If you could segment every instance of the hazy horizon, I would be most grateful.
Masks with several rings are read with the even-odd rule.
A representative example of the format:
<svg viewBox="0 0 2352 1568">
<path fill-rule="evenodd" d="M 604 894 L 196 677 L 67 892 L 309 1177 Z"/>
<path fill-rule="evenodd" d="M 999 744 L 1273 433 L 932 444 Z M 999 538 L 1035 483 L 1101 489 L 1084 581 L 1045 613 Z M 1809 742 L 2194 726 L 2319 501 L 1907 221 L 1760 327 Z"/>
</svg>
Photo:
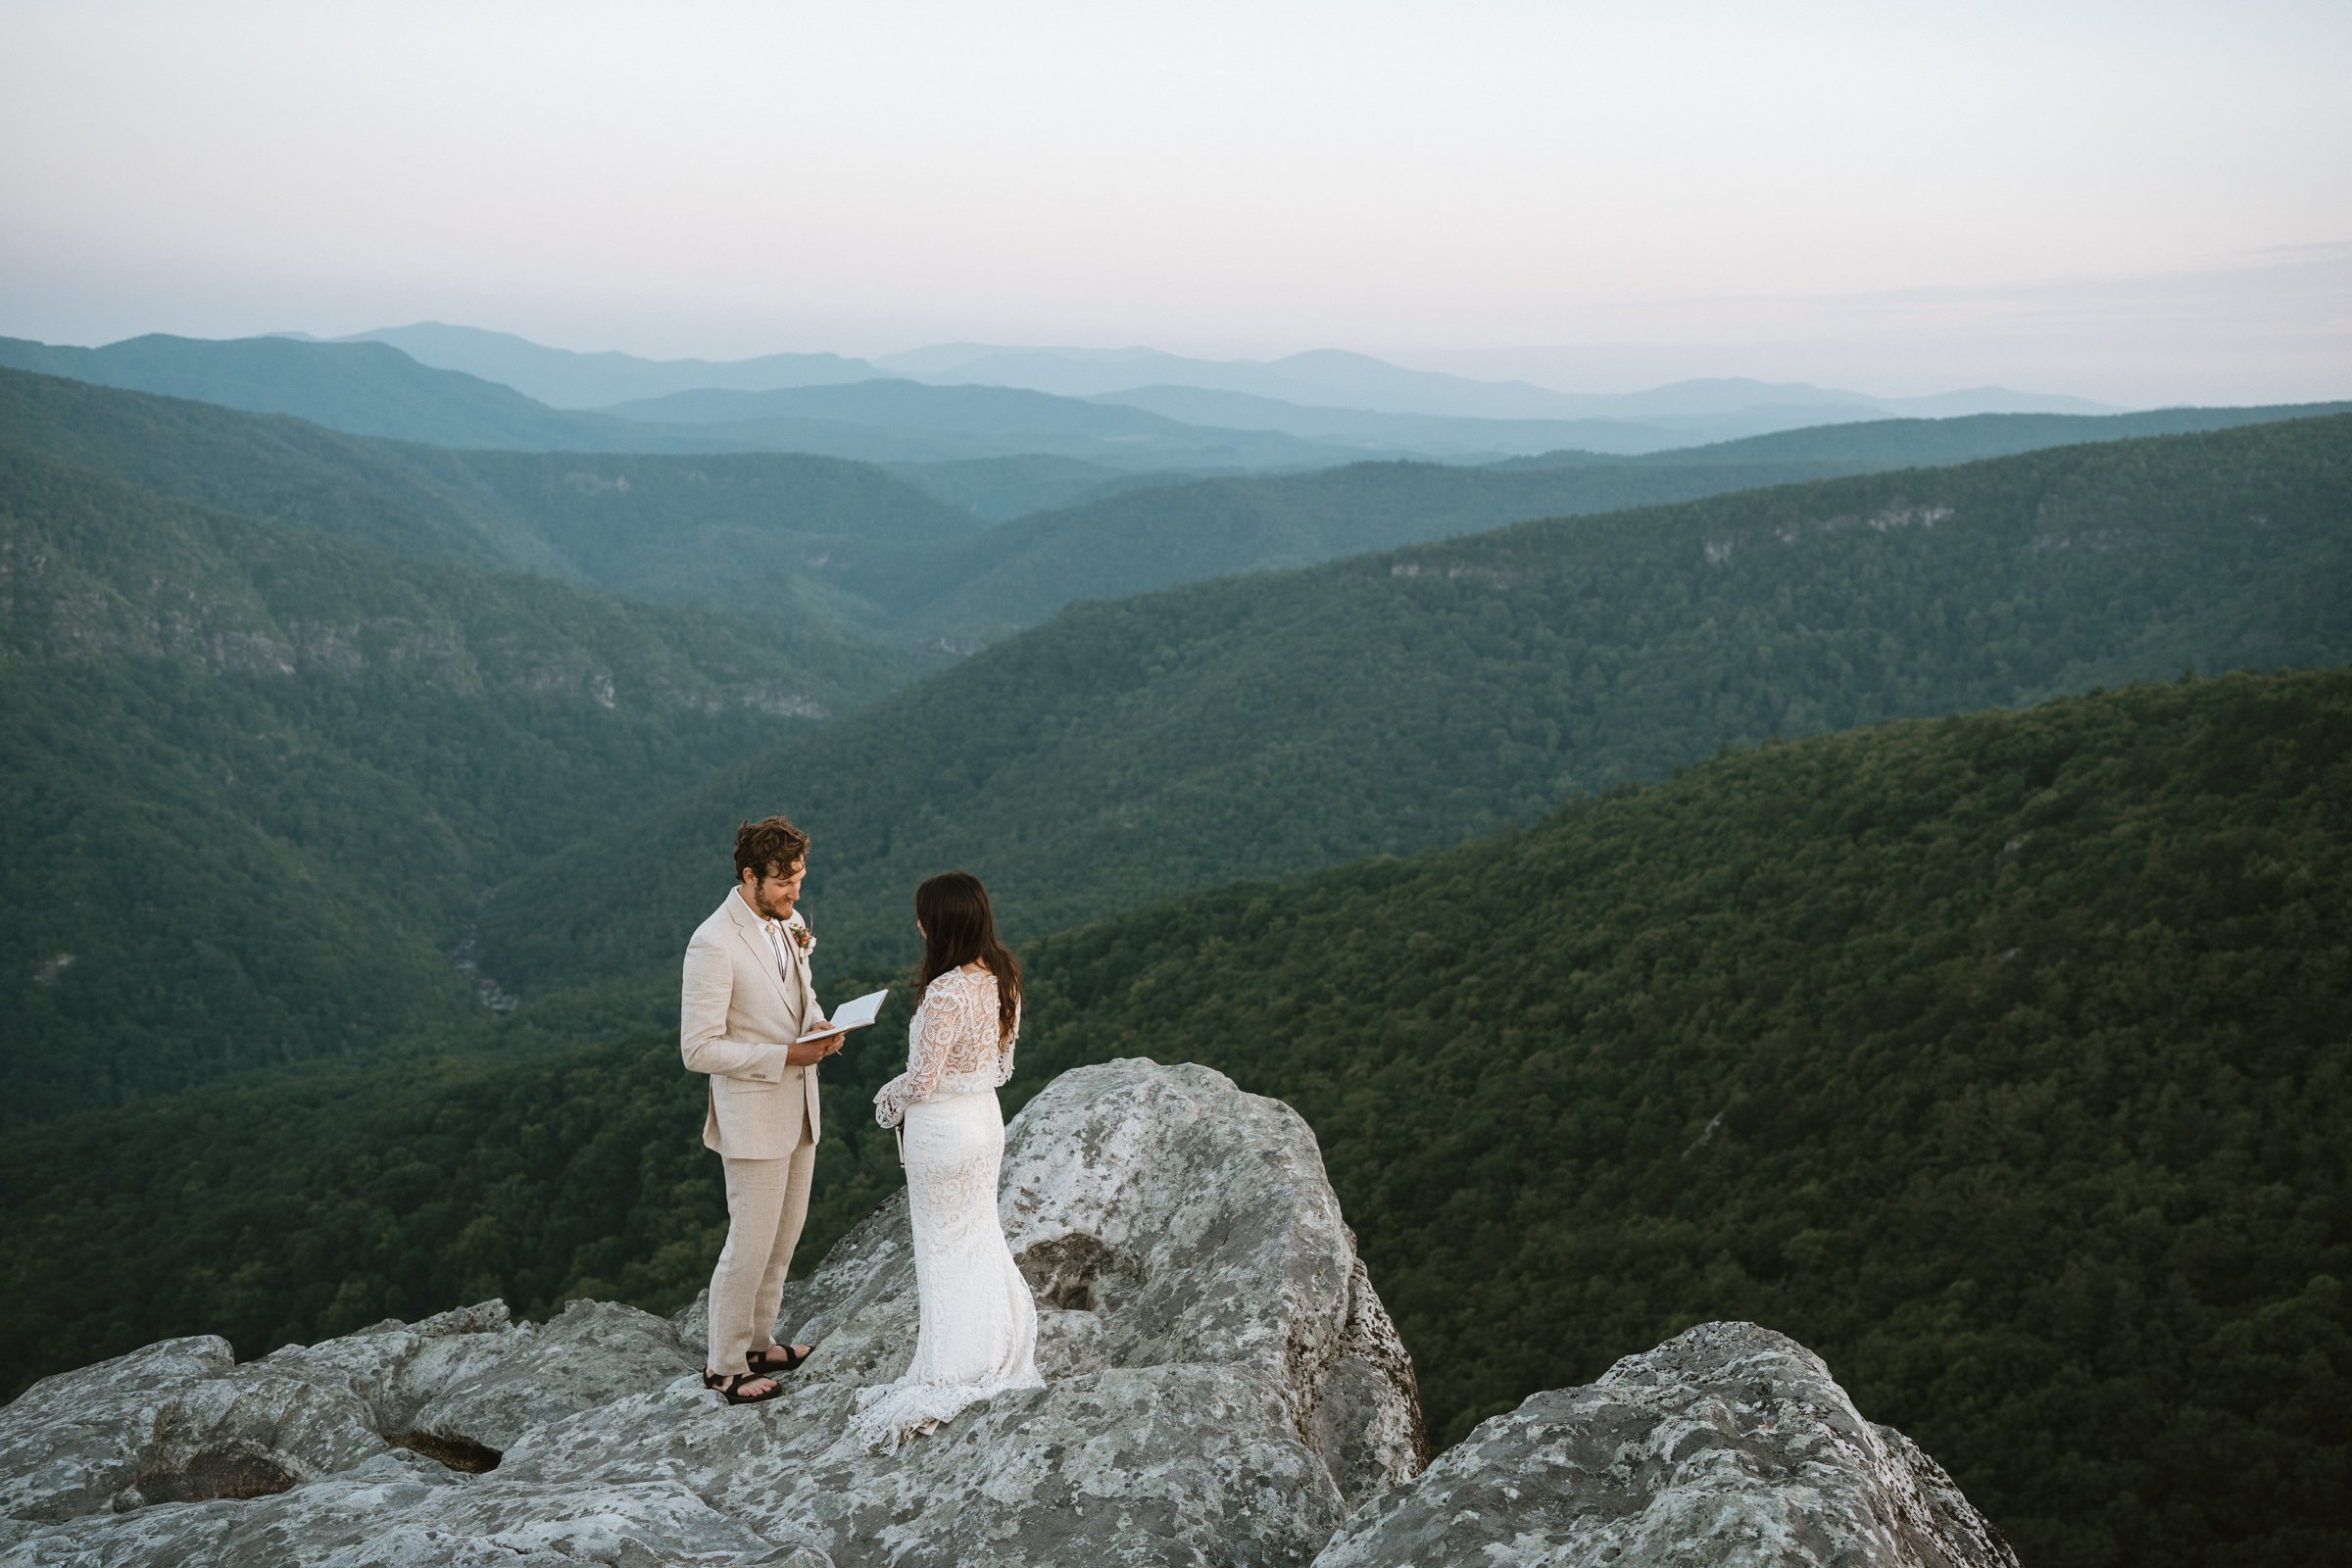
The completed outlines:
<svg viewBox="0 0 2352 1568">
<path fill-rule="evenodd" d="M 293 329 L 327 338 L 429 318 L 510 332 L 556 347 L 719 360 L 800 351 L 873 357 L 948 341 L 1154 349 L 1220 360 L 1342 348 L 1414 367 L 1599 393 L 1710 375 L 1809 382 L 1896 397 L 1988 385 L 2128 405 L 2312 401 L 2352 391 L 2352 9 L 2300 3 L 1885 8 L 1667 5 L 1632 17 L 1528 5 L 1199 8 L 1163 18 L 1030 2 L 978 15 L 925 4 L 818 15 L 709 2 L 649 16 L 617 5 L 180 8 L 117 0 L 65 9 L 9 0 L 0 333 L 87 345 L 159 330 L 215 338 Z"/>
</svg>

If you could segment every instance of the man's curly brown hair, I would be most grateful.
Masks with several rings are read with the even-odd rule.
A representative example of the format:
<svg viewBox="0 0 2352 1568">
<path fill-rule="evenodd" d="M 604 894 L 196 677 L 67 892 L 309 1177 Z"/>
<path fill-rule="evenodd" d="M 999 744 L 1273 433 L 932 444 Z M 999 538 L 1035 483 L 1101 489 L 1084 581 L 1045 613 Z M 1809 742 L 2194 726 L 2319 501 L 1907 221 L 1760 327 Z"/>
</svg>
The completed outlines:
<svg viewBox="0 0 2352 1568">
<path fill-rule="evenodd" d="M 734 858 L 739 882 L 745 869 L 762 878 L 788 876 L 793 866 L 805 859 L 809 844 L 808 837 L 782 815 L 772 815 L 757 822 L 741 822 L 735 839 Z"/>
</svg>

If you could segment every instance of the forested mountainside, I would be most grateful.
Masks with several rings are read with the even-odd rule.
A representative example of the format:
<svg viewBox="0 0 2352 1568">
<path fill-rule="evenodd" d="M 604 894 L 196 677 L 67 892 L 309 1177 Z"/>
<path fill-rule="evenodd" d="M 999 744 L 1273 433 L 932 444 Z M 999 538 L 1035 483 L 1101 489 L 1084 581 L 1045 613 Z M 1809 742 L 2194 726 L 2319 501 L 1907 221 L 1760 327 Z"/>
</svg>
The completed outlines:
<svg viewBox="0 0 2352 1568">
<path fill-rule="evenodd" d="M 1822 1351 L 1860 1399 L 1934 1451 L 2034 1564 L 2326 1561 L 2352 1545 L 2340 1501 L 2352 1482 L 2352 938 L 2327 911 L 2352 906 L 2352 677 L 2339 671 L 2132 689 L 2030 710 L 1884 726 L 1712 760 L 1661 787 L 1575 804 L 1531 833 L 1400 863 L 1359 865 L 1288 888 L 1237 887 L 1067 933 L 1031 950 L 1039 984 L 1020 1069 L 1031 1088 L 1069 1063 L 1131 1054 L 1206 1062 L 1307 1115 L 1446 1443 L 1535 1390 L 1591 1380 L 1630 1344 L 1714 1317 L 1769 1322 Z"/>
<path fill-rule="evenodd" d="M 1522 418 L 1391 412 L 1288 400 L 1201 386 L 1145 383 L 1093 395 L 1095 402 L 1141 409 L 1195 423 L 1279 431 L 1305 440 L 1343 442 L 1374 454 L 1479 462 L 1509 454 L 1544 454 L 1566 449 L 1635 453 L 1804 423 L 1856 416 L 1861 411 L 1848 408 L 1758 408 L 1707 418 L 1702 432 L 1678 430 L 1673 424 L 1602 417 Z"/>
<path fill-rule="evenodd" d="M 820 558 L 836 550 L 864 551 L 888 562 L 975 526 L 977 519 L 868 465 L 790 454 L 726 454 L 685 457 L 464 452 L 352 436 L 297 421 L 0 369 L 0 436 L 171 496 L 365 540 L 400 554 L 515 568 L 644 597 L 702 598 L 784 608 L 839 630 L 874 617 L 822 581 Z"/>
<path fill-rule="evenodd" d="M 1879 470 L 1950 465 L 2063 446 L 2227 428 L 2347 412 L 2352 404 L 2246 409 L 2181 409 L 2114 416 L 2017 415 L 1834 425 L 1627 459 L 1573 452 L 1469 469 L 1423 462 L 1362 463 L 1301 474 L 1235 476 L 1157 485 L 1012 522 L 967 539 L 960 550 L 926 555 L 911 574 L 869 590 L 898 615 L 967 644 L 1046 619 L 1075 599 L 1118 597 L 1240 570 L 1275 569 L 1486 529 L 1511 521 L 1657 506 L 1723 493 Z"/>
<path fill-rule="evenodd" d="M 1064 509 L 1142 486 L 1184 481 L 1199 475 L 1186 472 L 1124 471 L 1082 460 L 1032 455 L 1002 458 L 888 464 L 886 470 L 940 500 L 991 521 L 1002 521 L 1033 512 Z"/>
<path fill-rule="evenodd" d="M 1165 467 L 1298 468 L 1346 462 L 1362 454 L 1347 444 L 1309 442 L 1277 432 L 1188 423 L 1149 412 L 1004 386 L 938 385 L 892 377 L 852 383 L 742 391 L 707 388 L 615 405 L 604 413 L 658 429 L 685 428 L 736 448 L 814 452 L 880 463 L 966 460 L 1021 455 L 1068 456 L 1127 469 Z"/>
<path fill-rule="evenodd" d="M 1934 418 L 1897 418 L 1819 425 L 1623 459 L 1571 450 L 1496 463 L 1497 468 L 1566 466 L 1686 466 L 1710 464 L 1819 463 L 1852 466 L 1848 471 L 1951 465 L 2065 445 L 2199 432 L 2352 412 L 2352 403 L 2234 407 L 2184 407 L 2120 415 L 1984 414 Z"/>
<path fill-rule="evenodd" d="M 2352 954 L 2336 912 L 2352 902 L 2352 674 L 2337 670 L 2135 686 L 2016 711 L 1910 721 L 1715 756 L 1662 782 L 1575 799 L 1534 827 L 1458 848 L 1198 894 L 1028 943 L 1029 1012 L 1007 1108 L 1071 1065 L 1128 1055 L 1207 1062 L 1306 1115 L 1445 1443 L 1534 1390 L 1591 1380 L 1620 1353 L 1713 1317 L 1760 1320 L 1820 1349 L 1862 1404 L 1930 1447 L 2033 1563 L 2063 1568 L 2329 1561 L 2352 1546 L 2338 1501 L 2352 1486 Z M 582 1293 L 674 1308 L 704 1283 L 724 1218 L 715 1161 L 698 1144 L 703 1089 L 664 1035 L 514 1065 L 455 1061 L 194 1093 L 168 1105 L 90 1114 L 0 1143 L 0 1261 L 19 1329 L 5 1344 L 5 1387 L 170 1333 L 225 1332 L 243 1354 L 497 1294 L 538 1315 Z M 889 1140 L 858 1108 L 901 1063 L 905 1003 L 826 1070 L 828 1111 L 804 1256 L 815 1257 L 899 1179 Z M 826 992 L 861 985 L 818 951 Z"/>
<path fill-rule="evenodd" d="M 1608 466 L 1509 471 L 1423 463 L 1361 463 L 1294 475 L 1228 477 L 1140 488 L 1066 510 L 1021 517 L 965 539 L 959 548 L 924 555 L 906 574 L 873 581 L 867 592 L 905 621 L 966 645 L 985 642 L 1050 618 L 1075 600 L 1122 597 L 1230 573 L 1298 567 L 1349 555 L 1474 532 L 1536 517 L 1592 514 L 1789 482 L 1839 470 L 1821 465 L 1786 464 L 1645 469 Z"/>
<path fill-rule="evenodd" d="M 1019 495 L 1101 488 L 1102 470 L 1043 457 L 913 469 L 913 484 L 865 463 L 798 454 L 727 453 L 692 456 L 467 452 L 354 437 L 289 420 L 0 369 L 0 439 L 18 440 L 169 495 L 363 537 L 402 553 L 445 556 L 529 570 L 639 597 L 732 604 L 853 641 L 860 630 L 904 647 L 975 646 L 1049 617 L 1075 599 L 1113 597 L 1229 573 L 1283 568 L 1541 517 L 1617 510 L 1936 459 L 1949 421 L 1896 421 L 1866 443 L 1788 456 L 1737 457 L 1743 444 L 1697 450 L 1690 465 L 1611 460 L 1534 469 L 1477 468 L 1431 464 L 1359 464 L 1306 473 L 1122 483 L 1087 503 L 990 525 L 918 487 L 926 482 L 988 507 Z M 2105 422 L 2049 417 L 2002 440 L 2038 445 L 2077 439 Z M 2227 419 L 2261 411 L 2200 410 L 2165 417 Z"/>
<path fill-rule="evenodd" d="M 466 478 L 557 548 L 583 581 L 640 598 L 771 610 L 781 625 L 813 622 L 841 629 L 856 627 L 898 650 L 912 642 L 887 608 L 878 608 L 873 591 L 914 571 L 924 560 L 986 532 L 987 524 L 866 464 L 796 454 L 729 454 L 707 458 L 516 453 L 459 454 Z"/>
<path fill-rule="evenodd" d="M 50 375 L 0 368 L 0 438 L 170 497 L 363 541 L 399 554 L 564 575 L 563 558 L 548 542 L 466 491 L 450 455 L 438 449 L 374 441 L 289 417 L 251 414 L 193 400 L 149 395 Z"/>
<path fill-rule="evenodd" d="M 362 537 L 400 552 L 517 567 L 636 596 L 773 609 L 782 619 L 847 636 L 859 629 L 906 643 L 997 634 L 1050 614 L 1072 598 L 1307 562 L 1525 518 L 1770 482 L 1806 469 L 1711 466 L 1701 474 L 1549 472 L 1508 475 L 1434 465 L 1358 466 L 1296 476 L 1158 487 L 995 528 L 870 465 L 796 454 L 647 455 L 463 452 L 344 435 L 303 423 L 48 377 L 0 371 L 0 434 L 170 495 Z"/>
<path fill-rule="evenodd" d="M 534 874 L 535 897 L 494 901 L 484 914 L 484 968 L 527 996 L 624 975 L 666 976 L 677 941 L 725 886 L 727 834 L 742 816 L 780 808 L 815 835 L 807 906 L 841 958 L 899 962 L 911 889 L 925 875 L 959 864 L 987 877 L 1013 931 L 1054 930 L 1196 887 L 1438 845 L 1534 819 L 1565 795 L 1666 774 L 1724 746 L 1990 706 L 2192 670 L 2343 663 L 2352 654 L 2352 416 L 2053 451 L 1970 466 L 1830 481 L 1592 518 L 1552 520 L 1287 573 L 1230 579 L 1075 610 L 843 720 L 729 768 L 655 811 L 612 824 Z"/>
<path fill-rule="evenodd" d="M 0 821 L 6 916 L 0 924 L 0 1007 L 11 1020 L 10 1050 L 0 1067 L 0 1120 L 12 1122 L 166 1091 L 225 1072 L 403 1043 L 439 1046 L 486 1018 L 476 981 L 452 963 L 481 896 L 579 837 L 582 823 L 622 819 L 811 719 L 865 702 L 904 675 L 871 651 L 704 609 L 649 606 L 532 576 L 398 557 L 367 543 L 176 501 L 0 441 Z"/>
<path fill-rule="evenodd" d="M 903 640 L 972 647 L 1050 618 L 1075 599 L 1117 597 L 1226 574 L 1292 567 L 1410 542 L 1444 538 L 1538 516 L 1588 514 L 1812 477 L 1826 465 L 1711 466 L 1696 469 L 1567 469 L 1505 473 L 1433 464 L 1360 464 L 1298 474 L 1158 482 L 1127 488 L 1075 507 L 986 525 L 946 508 L 876 507 L 873 524 L 859 525 L 856 506 L 818 507 L 795 498 L 788 522 L 766 520 L 764 499 L 798 483 L 788 466 L 829 461 L 795 457 L 630 458 L 464 454 L 465 470 L 491 489 L 500 511 L 524 516 L 590 581 L 624 591 L 738 602 L 750 592 L 786 593 L 796 580 L 814 587 L 814 601 L 857 624 L 895 631 Z"/>
</svg>

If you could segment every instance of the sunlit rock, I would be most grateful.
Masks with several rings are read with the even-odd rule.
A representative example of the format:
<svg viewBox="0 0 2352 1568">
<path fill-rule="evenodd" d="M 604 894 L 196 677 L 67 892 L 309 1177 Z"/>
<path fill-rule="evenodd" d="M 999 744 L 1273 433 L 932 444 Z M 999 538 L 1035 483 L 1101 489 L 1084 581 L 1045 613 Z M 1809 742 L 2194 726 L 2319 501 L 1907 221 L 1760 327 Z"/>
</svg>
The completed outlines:
<svg viewBox="0 0 2352 1568">
<path fill-rule="evenodd" d="M 1623 1358 L 1593 1385 L 1533 1395 L 1514 1411 L 1485 1422 L 1410 1485 L 1394 1489 L 1355 1514 L 1316 1561 L 1315 1568 L 1583 1568 L 1606 1564 L 1679 1568 L 2018 1568 L 2014 1553 L 1936 1464 L 1898 1432 L 1864 1420 L 1818 1357 L 1794 1341 L 1752 1324 L 1717 1322 L 1694 1327 L 1647 1353 Z"/>
</svg>

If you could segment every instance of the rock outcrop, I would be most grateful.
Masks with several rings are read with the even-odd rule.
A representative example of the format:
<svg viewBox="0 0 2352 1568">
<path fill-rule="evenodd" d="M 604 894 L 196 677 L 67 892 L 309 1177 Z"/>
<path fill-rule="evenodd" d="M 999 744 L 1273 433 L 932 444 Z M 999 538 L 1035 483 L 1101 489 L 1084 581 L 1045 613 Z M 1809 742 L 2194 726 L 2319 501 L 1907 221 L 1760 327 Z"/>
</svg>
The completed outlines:
<svg viewBox="0 0 2352 1568">
<path fill-rule="evenodd" d="M 1431 1568 L 1455 1563 L 1486 1568 L 1583 1568 L 1607 1564 L 1695 1568 L 2018 1568 L 2014 1553 L 1939 1467 L 1899 1432 L 1865 1421 L 1814 1353 L 1783 1335 L 1745 1323 L 1707 1323 L 1616 1364 L 1593 1385 L 1532 1395 L 1517 1410 L 1485 1422 L 1409 1486 L 1393 1489 L 1358 1511 L 1316 1560 L 1315 1568 Z"/>
<path fill-rule="evenodd" d="M 219 1338 L 177 1340 L 40 1383 L 0 1414 L 0 1562 L 391 1568 L 395 1565 L 749 1564 L 1307 1564 L 1352 1509 L 1412 1477 L 1427 1455 L 1409 1362 L 1358 1258 L 1306 1126 L 1294 1112 L 1204 1068 L 1123 1061 L 1064 1074 L 1036 1098 L 1009 1130 L 999 1212 L 1040 1304 L 1040 1363 L 1049 1387 L 999 1397 L 888 1459 L 861 1449 L 844 1432 L 854 1391 L 902 1371 L 915 1339 L 914 1280 L 903 1195 L 882 1207 L 787 1293 L 780 1326 L 819 1348 L 777 1400 L 732 1408 L 700 1387 L 701 1304 L 668 1321 L 612 1303 L 576 1302 L 546 1325 L 514 1324 L 497 1302 L 237 1362 Z"/>
<path fill-rule="evenodd" d="M 857 1568 L 1020 1564 L 1544 1568 L 1636 1564 L 1720 1568 L 2017 1568 L 2010 1549 L 1934 1462 L 1897 1432 L 1866 1422 L 1810 1350 L 1753 1324 L 1708 1323 L 1616 1366 L 1592 1386 L 1536 1395 L 1429 1466 L 1410 1363 L 1366 1275 L 1302 1120 L 1207 1069 L 1127 1060 L 1064 1074 L 1009 1128 L 999 1214 L 1039 1303 L 1042 1389 L 1000 1396 L 887 1458 L 846 1435 L 854 1391 L 901 1372 L 915 1340 L 915 1289 L 904 1196 L 885 1204 L 786 1294 L 779 1326 L 818 1348 L 777 1400 L 731 1408 L 700 1386 L 703 1304 L 671 1318 L 582 1300 L 546 1324 L 514 1323 L 497 1301 L 237 1362 L 220 1338 L 174 1340 L 40 1383 L 0 1413 L 0 1564 L 343 1568 L 655 1568 L 685 1564 Z"/>
</svg>

